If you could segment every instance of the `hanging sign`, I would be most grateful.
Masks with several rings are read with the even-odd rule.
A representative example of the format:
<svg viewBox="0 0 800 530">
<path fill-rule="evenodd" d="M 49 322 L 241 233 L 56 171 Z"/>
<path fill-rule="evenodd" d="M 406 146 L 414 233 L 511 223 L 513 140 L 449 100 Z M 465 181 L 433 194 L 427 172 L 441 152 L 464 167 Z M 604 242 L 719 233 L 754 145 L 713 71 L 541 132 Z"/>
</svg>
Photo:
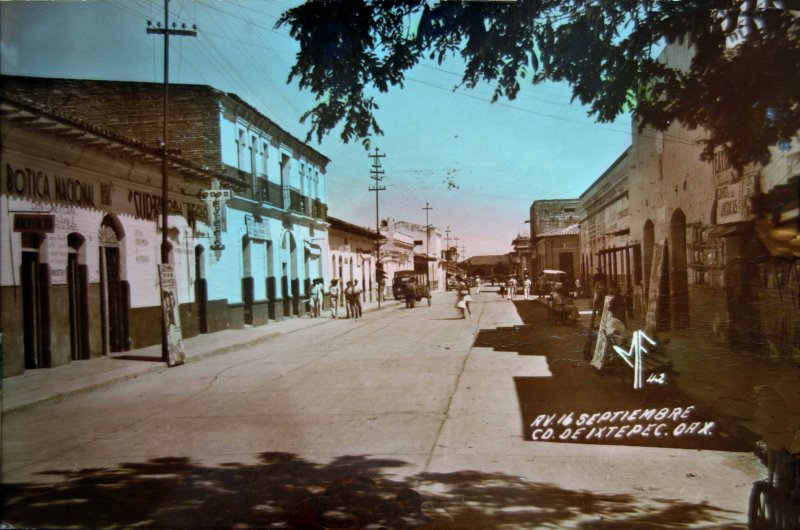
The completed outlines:
<svg viewBox="0 0 800 530">
<path fill-rule="evenodd" d="M 213 250 L 223 250 L 225 247 L 222 241 L 222 235 L 224 220 L 224 205 L 231 197 L 231 190 L 212 189 L 210 190 L 201 190 L 201 199 L 207 202 L 209 206 L 209 211 L 210 221 L 213 231 L 213 241 L 210 247 Z"/>
<path fill-rule="evenodd" d="M 158 264 L 161 291 L 162 313 L 168 349 L 168 365 L 173 366 L 185 363 L 185 356 L 182 343 L 182 336 L 176 284 L 173 268 L 171 264 Z"/>
</svg>

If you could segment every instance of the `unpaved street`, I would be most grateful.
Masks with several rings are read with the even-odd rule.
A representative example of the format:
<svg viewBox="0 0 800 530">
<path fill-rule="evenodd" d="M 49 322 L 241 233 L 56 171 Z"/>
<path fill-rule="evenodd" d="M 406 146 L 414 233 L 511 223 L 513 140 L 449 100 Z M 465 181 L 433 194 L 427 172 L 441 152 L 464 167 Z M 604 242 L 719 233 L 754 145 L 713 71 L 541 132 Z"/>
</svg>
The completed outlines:
<svg viewBox="0 0 800 530">
<path fill-rule="evenodd" d="M 759 461 L 718 424 L 713 425 L 715 438 L 682 435 L 648 447 L 640 434 L 610 440 L 532 441 L 531 423 L 541 414 L 598 413 L 651 407 L 680 408 L 688 419 L 706 424 L 714 419 L 666 388 L 635 395 L 625 374 L 599 377 L 581 358 L 583 328 L 546 324 L 541 306 L 534 302 L 511 303 L 490 292 L 478 295 L 471 320 L 457 319 L 452 292 L 435 297 L 432 307 L 388 307 L 355 320 L 327 321 L 230 354 L 218 355 L 7 415 L 3 419 L 3 470 L 5 522 L 18 526 L 148 527 L 366 527 L 499 528 L 578 527 L 627 528 L 643 526 L 746 527 L 750 489 L 765 473 Z"/>
</svg>

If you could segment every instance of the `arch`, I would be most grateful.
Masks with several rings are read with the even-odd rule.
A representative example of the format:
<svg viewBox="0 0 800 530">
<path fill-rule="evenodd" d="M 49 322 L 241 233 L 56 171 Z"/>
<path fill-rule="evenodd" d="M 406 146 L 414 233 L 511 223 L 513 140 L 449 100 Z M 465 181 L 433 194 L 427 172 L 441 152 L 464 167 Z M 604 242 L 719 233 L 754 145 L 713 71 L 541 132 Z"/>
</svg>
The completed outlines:
<svg viewBox="0 0 800 530">
<path fill-rule="evenodd" d="M 128 346 L 127 331 L 127 310 L 129 297 L 127 288 L 127 284 L 124 280 L 124 247 L 121 243 L 125 236 L 124 230 L 118 218 L 112 214 L 107 214 L 102 220 L 98 234 L 100 266 L 102 350 L 103 354 L 126 350 Z"/>
<path fill-rule="evenodd" d="M 687 328 L 689 324 L 689 302 L 686 237 L 686 217 L 682 209 L 675 209 L 670 221 L 670 250 L 669 254 L 670 300 L 673 328 Z"/>
<path fill-rule="evenodd" d="M 88 359 L 90 357 L 89 346 L 88 288 L 88 268 L 86 264 L 85 238 L 80 234 L 71 232 L 67 237 L 68 252 L 66 273 L 69 309 L 70 337 L 70 351 L 72 360 Z"/>
</svg>

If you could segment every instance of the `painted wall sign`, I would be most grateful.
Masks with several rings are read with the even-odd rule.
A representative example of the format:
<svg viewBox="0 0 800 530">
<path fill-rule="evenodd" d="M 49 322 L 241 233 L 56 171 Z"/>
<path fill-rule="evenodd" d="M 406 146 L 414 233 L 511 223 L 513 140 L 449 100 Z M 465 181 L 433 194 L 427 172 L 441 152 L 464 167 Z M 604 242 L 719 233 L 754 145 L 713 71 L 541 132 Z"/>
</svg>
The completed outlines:
<svg viewBox="0 0 800 530">
<path fill-rule="evenodd" d="M 257 220 L 251 215 L 245 215 L 245 223 L 248 237 L 253 240 L 265 241 L 270 239 L 269 225 L 261 220 Z"/>
<path fill-rule="evenodd" d="M 717 224 L 725 224 L 739 222 L 749 220 L 753 218 L 751 200 L 753 193 L 753 178 L 746 177 L 737 182 L 719 185 L 716 191 L 717 210 L 716 219 Z"/>
<path fill-rule="evenodd" d="M 43 171 L 28 167 L 21 168 L 12 166 L 10 163 L 6 163 L 5 189 L 8 194 L 33 200 L 62 203 L 82 207 L 95 207 L 95 201 L 94 184 L 75 178 L 58 175 L 51 175 Z"/>
<path fill-rule="evenodd" d="M 168 350 L 168 365 L 173 366 L 184 363 L 185 357 L 182 342 L 182 336 L 176 282 L 173 269 L 171 264 L 158 264 L 161 293 L 163 324 L 166 330 L 166 334 Z"/>
<path fill-rule="evenodd" d="M 53 233 L 55 226 L 55 216 L 51 214 L 14 214 L 13 226 L 14 232 L 45 233 Z"/>
<path fill-rule="evenodd" d="M 128 202 L 134 206 L 134 213 L 135 217 L 145 220 L 155 221 L 160 218 L 162 196 L 141 191 L 128 190 Z M 180 201 L 173 198 L 168 198 L 169 209 L 169 213 L 173 214 L 182 215 L 182 205 Z"/>
</svg>

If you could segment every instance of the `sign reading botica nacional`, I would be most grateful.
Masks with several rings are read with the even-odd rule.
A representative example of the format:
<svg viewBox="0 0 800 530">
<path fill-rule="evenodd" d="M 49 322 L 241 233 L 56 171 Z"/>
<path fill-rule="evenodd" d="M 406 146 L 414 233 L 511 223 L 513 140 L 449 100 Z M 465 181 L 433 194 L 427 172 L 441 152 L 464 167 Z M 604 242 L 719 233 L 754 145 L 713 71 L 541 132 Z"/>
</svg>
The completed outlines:
<svg viewBox="0 0 800 530">
<path fill-rule="evenodd" d="M 112 206 L 112 184 L 100 185 L 100 195 L 96 193 L 96 183 L 72 177 L 49 173 L 28 167 L 14 167 L 9 163 L 5 163 L 5 191 L 10 195 L 41 202 L 56 203 L 78 207 L 95 208 Z M 131 209 L 130 213 L 138 219 L 156 221 L 161 215 L 161 195 L 136 190 L 127 189 L 127 203 Z M 197 204 L 185 202 L 173 197 L 169 197 L 169 214 L 184 215 L 184 205 L 187 217 L 194 221 L 208 221 L 208 206 L 201 203 Z M 122 204 L 117 204 L 117 211 L 121 211 L 119 207 L 124 205 L 124 199 L 117 194 L 117 200 L 123 200 Z"/>
<path fill-rule="evenodd" d="M 45 172 L 26 167 L 22 168 L 15 168 L 7 162 L 6 167 L 6 189 L 9 194 L 34 200 L 41 201 L 62 203 L 82 207 L 95 208 L 95 188 L 92 182 L 86 182 L 76 178 L 67 177 L 60 175 L 51 175 Z"/>
</svg>

